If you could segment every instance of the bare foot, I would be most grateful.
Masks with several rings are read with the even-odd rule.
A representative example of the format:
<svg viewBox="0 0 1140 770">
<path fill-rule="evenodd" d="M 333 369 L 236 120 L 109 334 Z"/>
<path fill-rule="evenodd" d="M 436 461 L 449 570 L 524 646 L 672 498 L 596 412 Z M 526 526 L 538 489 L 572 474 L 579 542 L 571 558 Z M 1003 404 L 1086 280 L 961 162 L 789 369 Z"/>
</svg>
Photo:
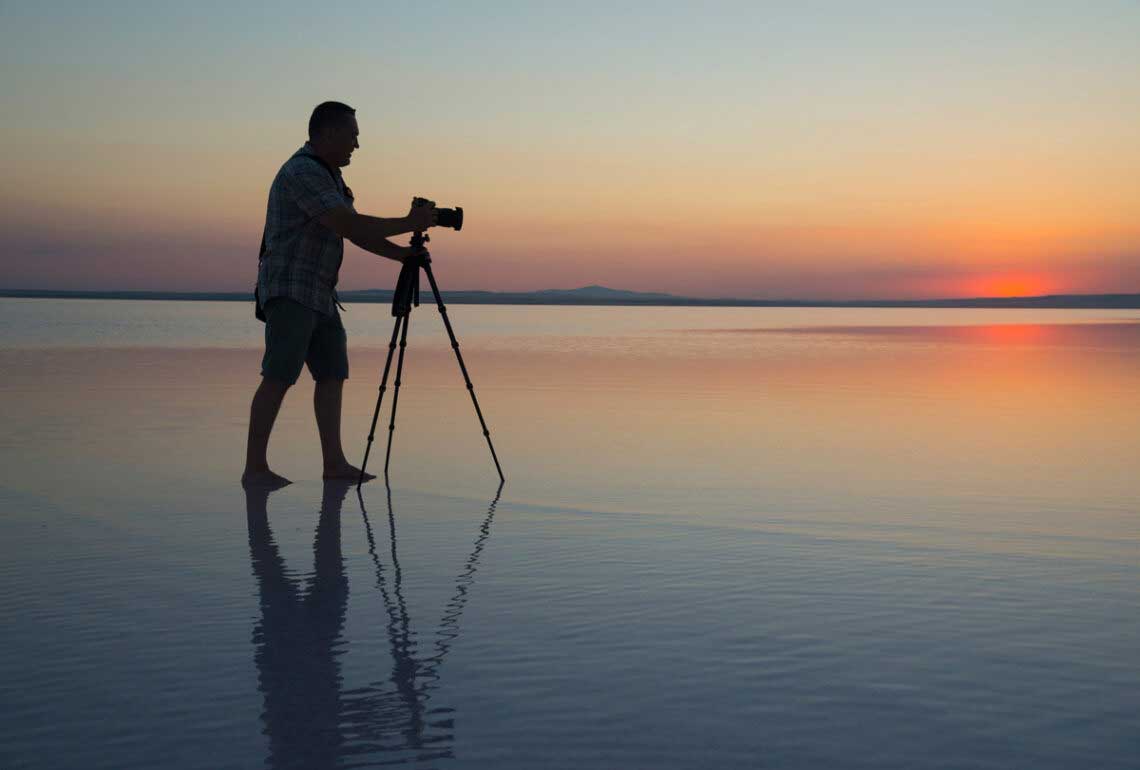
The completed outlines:
<svg viewBox="0 0 1140 770">
<path fill-rule="evenodd" d="M 265 489 L 269 490 L 278 489 L 293 482 L 267 469 L 259 471 L 247 471 L 242 475 L 241 480 L 243 487 Z"/>
<path fill-rule="evenodd" d="M 358 481 L 361 476 L 361 469 L 347 463 L 331 468 L 325 468 L 323 476 L 323 480 L 345 480 Z M 375 479 L 377 477 L 370 473 L 364 473 L 363 480 L 368 481 Z"/>
</svg>

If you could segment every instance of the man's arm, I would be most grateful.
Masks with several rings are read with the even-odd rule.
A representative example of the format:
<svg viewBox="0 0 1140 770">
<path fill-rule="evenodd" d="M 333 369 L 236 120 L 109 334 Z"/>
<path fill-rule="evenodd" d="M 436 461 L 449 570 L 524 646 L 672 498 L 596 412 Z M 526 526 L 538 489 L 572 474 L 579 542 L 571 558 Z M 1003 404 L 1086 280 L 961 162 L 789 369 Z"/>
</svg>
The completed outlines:
<svg viewBox="0 0 1140 770">
<path fill-rule="evenodd" d="M 346 207 L 337 207 L 318 217 L 319 222 L 366 251 L 401 262 L 411 253 L 411 249 L 391 243 L 387 238 L 405 233 L 425 230 L 434 225 L 436 216 L 435 211 L 427 207 L 414 207 L 408 216 L 399 218 L 382 218 L 359 214 Z"/>
</svg>

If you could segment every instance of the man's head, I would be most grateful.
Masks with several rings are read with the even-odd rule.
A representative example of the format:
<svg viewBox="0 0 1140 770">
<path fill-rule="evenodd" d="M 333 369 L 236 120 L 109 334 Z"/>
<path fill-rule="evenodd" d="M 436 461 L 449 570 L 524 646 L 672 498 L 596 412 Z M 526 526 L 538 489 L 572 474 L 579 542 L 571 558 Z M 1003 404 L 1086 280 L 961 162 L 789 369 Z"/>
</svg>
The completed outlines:
<svg viewBox="0 0 1140 770">
<path fill-rule="evenodd" d="M 358 129 L 354 109 L 343 103 L 330 101 L 319 104 L 312 112 L 308 126 L 309 141 L 315 151 L 329 162 L 339 167 L 348 166 L 353 149 L 358 148 Z"/>
</svg>

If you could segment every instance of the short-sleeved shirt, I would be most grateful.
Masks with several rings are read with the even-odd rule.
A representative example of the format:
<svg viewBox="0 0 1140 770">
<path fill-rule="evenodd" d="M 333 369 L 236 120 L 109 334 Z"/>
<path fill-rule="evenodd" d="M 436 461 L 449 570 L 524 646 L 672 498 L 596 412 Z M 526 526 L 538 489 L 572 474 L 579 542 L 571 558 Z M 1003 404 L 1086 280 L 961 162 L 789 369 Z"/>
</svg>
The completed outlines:
<svg viewBox="0 0 1140 770">
<path fill-rule="evenodd" d="M 264 252 L 259 264 L 258 289 L 262 306 L 274 297 L 286 297 L 318 312 L 338 318 L 335 288 L 343 255 L 343 240 L 336 232 L 318 223 L 317 218 L 334 208 L 347 207 L 354 210 L 351 191 L 345 185 L 339 169 L 333 170 L 316 157 L 310 145 L 306 143 L 281 167 L 272 184 L 269 194 L 264 235 Z"/>
</svg>

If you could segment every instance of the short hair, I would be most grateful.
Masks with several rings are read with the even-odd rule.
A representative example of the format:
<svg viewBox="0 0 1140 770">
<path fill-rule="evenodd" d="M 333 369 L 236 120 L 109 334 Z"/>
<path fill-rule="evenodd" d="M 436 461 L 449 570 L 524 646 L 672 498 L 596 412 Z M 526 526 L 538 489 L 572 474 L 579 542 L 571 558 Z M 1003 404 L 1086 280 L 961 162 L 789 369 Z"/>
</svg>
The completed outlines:
<svg viewBox="0 0 1140 770">
<path fill-rule="evenodd" d="M 355 109 L 343 103 L 332 101 L 327 101 L 315 106 L 310 117 L 308 127 L 308 134 L 310 139 L 317 136 L 327 128 L 341 124 L 349 117 L 355 115 Z"/>
</svg>

